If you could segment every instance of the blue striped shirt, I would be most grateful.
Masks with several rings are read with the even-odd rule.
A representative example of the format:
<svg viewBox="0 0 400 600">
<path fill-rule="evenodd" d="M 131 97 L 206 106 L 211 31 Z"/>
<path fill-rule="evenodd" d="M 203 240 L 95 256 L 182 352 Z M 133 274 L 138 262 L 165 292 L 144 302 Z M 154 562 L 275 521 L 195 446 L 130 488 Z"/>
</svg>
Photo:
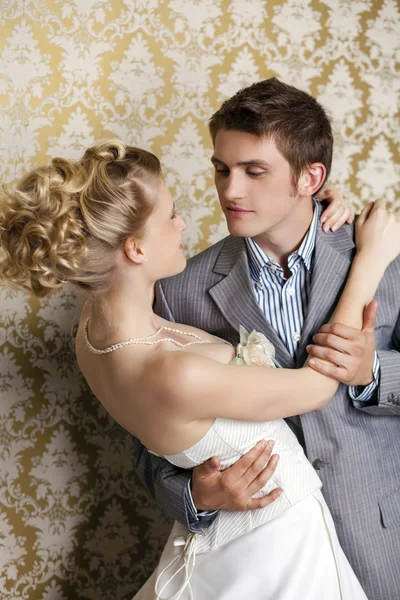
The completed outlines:
<svg viewBox="0 0 400 600">
<path fill-rule="evenodd" d="M 288 257 L 288 267 L 292 274 L 288 279 L 285 278 L 283 268 L 263 251 L 253 239 L 246 237 L 250 274 L 254 284 L 254 291 L 258 304 L 269 322 L 287 348 L 291 356 L 295 355 L 299 342 L 310 295 L 312 263 L 315 245 L 318 217 L 318 211 L 315 210 L 311 225 L 300 247 Z"/>
</svg>

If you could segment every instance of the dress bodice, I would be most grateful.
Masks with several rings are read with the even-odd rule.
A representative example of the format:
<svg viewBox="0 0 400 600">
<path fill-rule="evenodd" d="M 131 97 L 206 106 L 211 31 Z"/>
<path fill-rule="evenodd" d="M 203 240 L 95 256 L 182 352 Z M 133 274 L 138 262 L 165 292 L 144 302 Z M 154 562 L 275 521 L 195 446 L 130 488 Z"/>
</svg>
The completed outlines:
<svg viewBox="0 0 400 600">
<path fill-rule="evenodd" d="M 213 456 L 219 456 L 223 470 L 230 466 L 259 441 L 263 439 L 275 441 L 274 452 L 280 456 L 278 465 L 273 476 L 255 497 L 259 497 L 267 494 L 277 487 L 281 487 L 283 491 L 279 498 L 265 508 L 243 512 L 220 512 L 214 522 L 207 530 L 205 535 L 200 537 L 197 542 L 197 552 L 203 552 L 216 548 L 230 540 L 280 515 L 286 510 L 299 502 L 322 486 L 320 479 L 307 459 L 296 437 L 283 419 L 266 422 L 251 422 L 217 418 L 202 439 L 191 447 L 179 453 L 163 456 L 171 463 L 181 468 L 190 469 L 204 462 Z"/>
</svg>

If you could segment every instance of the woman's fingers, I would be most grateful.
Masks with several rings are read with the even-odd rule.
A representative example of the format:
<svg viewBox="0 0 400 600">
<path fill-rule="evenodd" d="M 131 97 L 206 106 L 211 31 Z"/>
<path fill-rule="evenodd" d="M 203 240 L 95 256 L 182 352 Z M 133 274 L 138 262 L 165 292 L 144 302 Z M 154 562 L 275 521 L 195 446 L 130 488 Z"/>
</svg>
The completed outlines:
<svg viewBox="0 0 400 600">
<path fill-rule="evenodd" d="M 386 209 L 386 200 L 382 198 L 378 198 L 374 203 L 374 207 L 372 208 L 378 209 L 376 208 L 381 208 Z"/>
<path fill-rule="evenodd" d="M 345 221 L 347 216 L 344 211 L 342 207 L 338 207 L 340 208 L 330 215 L 323 224 L 322 228 L 325 233 L 330 229 L 334 231 L 340 227 Z"/>
<path fill-rule="evenodd" d="M 334 187 L 323 187 L 315 196 L 316 199 L 320 201 L 324 200 L 330 203 L 321 215 L 321 222 L 323 225 L 322 229 L 326 233 L 330 228 L 333 232 L 340 227 L 346 222 L 351 223 L 354 219 L 354 211 L 345 201 L 340 191 Z"/>
<path fill-rule="evenodd" d="M 351 223 L 354 219 L 354 211 L 349 205 L 345 204 L 336 214 L 332 219 L 330 225 L 331 230 L 334 231 L 338 229 L 345 223 Z"/>
<path fill-rule="evenodd" d="M 343 197 L 339 189 L 333 186 L 328 185 L 322 187 L 314 196 L 316 200 L 321 201 L 325 200 L 331 203 L 335 201 L 344 202 Z"/>
<path fill-rule="evenodd" d="M 373 266 L 377 260 L 377 266 L 386 268 L 400 253 L 400 223 L 394 213 L 386 209 L 386 202 L 383 198 L 379 198 L 375 202 L 370 204 L 363 210 L 361 215 L 356 224 L 356 239 L 357 251 L 371 256 Z"/>
<path fill-rule="evenodd" d="M 365 205 L 361 212 L 358 219 L 357 224 L 359 226 L 363 225 L 366 220 L 368 217 L 374 205 L 374 201 L 370 201 L 366 206 Z"/>
</svg>

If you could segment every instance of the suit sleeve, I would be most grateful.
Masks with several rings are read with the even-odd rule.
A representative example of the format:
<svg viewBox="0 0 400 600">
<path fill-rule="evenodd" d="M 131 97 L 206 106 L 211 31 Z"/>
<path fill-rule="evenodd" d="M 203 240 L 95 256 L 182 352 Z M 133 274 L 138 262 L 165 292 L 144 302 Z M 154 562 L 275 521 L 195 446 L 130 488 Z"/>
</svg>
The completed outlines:
<svg viewBox="0 0 400 600">
<path fill-rule="evenodd" d="M 134 444 L 136 455 L 136 472 L 143 483 L 148 493 L 164 513 L 188 527 L 184 501 L 185 488 L 190 478 L 190 473 L 176 467 L 163 458 L 149 453 L 145 446 L 138 439 L 134 439 Z"/>
<path fill-rule="evenodd" d="M 191 531 L 201 533 L 210 526 L 216 516 L 217 512 L 194 513 L 195 507 L 191 501 L 190 487 L 191 471 L 178 468 L 170 463 L 165 459 L 148 452 L 147 448 L 136 438 L 134 442 L 136 454 L 136 471 L 149 494 L 162 511 L 185 526 Z M 166 299 L 160 281 L 156 288 L 155 312 L 164 318 L 174 322 L 174 318 Z"/>
<path fill-rule="evenodd" d="M 392 348 L 385 350 L 381 350 L 377 349 L 377 354 L 380 366 L 380 371 L 379 384 L 377 390 L 377 397 L 375 402 L 358 403 L 354 402 L 355 406 L 359 409 L 376 416 L 400 416 L 400 316 L 399 314 L 392 338 Z"/>
</svg>

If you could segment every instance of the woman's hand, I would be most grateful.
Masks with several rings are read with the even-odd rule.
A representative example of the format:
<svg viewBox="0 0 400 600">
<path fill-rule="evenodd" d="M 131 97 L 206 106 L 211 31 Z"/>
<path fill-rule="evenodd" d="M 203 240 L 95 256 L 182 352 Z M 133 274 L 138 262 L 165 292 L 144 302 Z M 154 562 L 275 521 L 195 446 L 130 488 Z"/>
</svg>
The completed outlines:
<svg viewBox="0 0 400 600">
<path fill-rule="evenodd" d="M 329 206 L 322 212 L 320 220 L 323 225 L 322 228 L 325 233 L 330 229 L 334 231 L 340 228 L 345 222 L 351 224 L 354 220 L 354 209 L 347 203 L 345 201 L 340 191 L 336 188 L 332 186 L 325 186 L 315 195 L 315 199 L 319 201 L 325 201 L 329 203 Z"/>
<path fill-rule="evenodd" d="M 372 265 L 377 264 L 385 268 L 400 254 L 400 216 L 390 212 L 386 208 L 386 204 L 383 199 L 379 199 L 374 202 L 370 202 L 362 211 L 356 223 L 356 239 L 357 253 L 370 259 Z"/>
</svg>

